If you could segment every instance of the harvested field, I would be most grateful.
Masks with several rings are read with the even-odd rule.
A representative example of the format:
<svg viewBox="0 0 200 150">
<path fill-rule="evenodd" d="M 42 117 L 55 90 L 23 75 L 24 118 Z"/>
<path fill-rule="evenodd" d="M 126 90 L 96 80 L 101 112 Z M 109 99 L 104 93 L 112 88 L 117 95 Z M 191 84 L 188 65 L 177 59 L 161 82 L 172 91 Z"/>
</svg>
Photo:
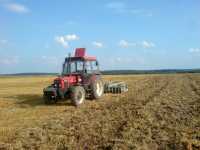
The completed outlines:
<svg viewBox="0 0 200 150">
<path fill-rule="evenodd" d="M 0 150 L 13 149 L 77 149 L 104 149 L 109 150 L 114 149 L 160 149 L 180 149 L 193 150 L 200 149 L 200 74 L 171 74 L 169 75 L 138 75 L 116 76 L 104 76 L 104 80 L 122 80 L 128 83 L 129 91 L 120 95 L 110 94 L 105 94 L 100 100 L 96 101 L 86 100 L 84 104 L 77 108 L 71 105 L 70 101 L 64 102 L 60 102 L 54 105 L 45 105 L 42 99 L 42 92 L 43 88 L 51 83 L 54 77 L 49 76 L 41 77 L 0 77 Z"/>
</svg>

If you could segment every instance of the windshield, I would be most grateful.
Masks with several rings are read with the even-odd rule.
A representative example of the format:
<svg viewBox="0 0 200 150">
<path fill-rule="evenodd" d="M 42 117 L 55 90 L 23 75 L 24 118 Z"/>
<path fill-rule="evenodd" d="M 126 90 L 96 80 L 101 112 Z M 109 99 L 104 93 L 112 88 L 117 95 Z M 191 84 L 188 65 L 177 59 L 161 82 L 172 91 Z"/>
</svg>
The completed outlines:
<svg viewBox="0 0 200 150">
<path fill-rule="evenodd" d="M 66 62 L 63 66 L 63 73 L 62 74 L 78 73 L 84 72 L 83 71 L 83 61 L 72 61 L 70 62 Z"/>
</svg>

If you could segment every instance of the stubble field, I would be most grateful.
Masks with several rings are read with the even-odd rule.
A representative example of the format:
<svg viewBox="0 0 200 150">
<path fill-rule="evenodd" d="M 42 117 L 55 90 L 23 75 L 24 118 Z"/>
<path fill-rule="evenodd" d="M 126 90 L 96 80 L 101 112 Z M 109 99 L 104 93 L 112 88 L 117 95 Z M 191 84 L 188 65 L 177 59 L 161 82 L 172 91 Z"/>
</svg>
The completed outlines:
<svg viewBox="0 0 200 150">
<path fill-rule="evenodd" d="M 105 94 L 100 100 L 96 101 L 86 100 L 84 104 L 77 108 L 71 105 L 70 101 L 60 102 L 54 105 L 45 105 L 42 99 L 42 92 L 43 88 L 50 84 L 54 77 L 50 76 L 32 77 L 0 77 L 0 150 L 9 149 L 66 149 L 104 149 L 108 150 L 113 149 L 161 149 L 189 149 L 200 149 L 200 74 L 172 74 L 168 75 L 138 75 L 116 76 L 104 76 L 105 81 L 111 80 L 124 81 L 129 85 L 129 91 L 120 95 L 112 94 Z"/>
</svg>

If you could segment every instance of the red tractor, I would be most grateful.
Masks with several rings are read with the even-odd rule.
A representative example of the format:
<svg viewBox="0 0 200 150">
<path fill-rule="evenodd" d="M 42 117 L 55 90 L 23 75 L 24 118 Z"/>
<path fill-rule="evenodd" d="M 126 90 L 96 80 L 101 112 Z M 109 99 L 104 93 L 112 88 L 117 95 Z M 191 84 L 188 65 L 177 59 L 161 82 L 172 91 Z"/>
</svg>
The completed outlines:
<svg viewBox="0 0 200 150">
<path fill-rule="evenodd" d="M 61 99 L 71 98 L 72 102 L 75 106 L 77 106 L 83 103 L 85 99 L 85 97 L 89 97 L 93 99 L 98 99 L 103 95 L 104 91 L 104 84 L 102 80 L 98 62 L 95 57 L 89 57 L 85 55 L 85 48 L 77 48 L 75 52 L 75 56 L 73 57 L 66 57 L 64 62 L 63 67 L 62 75 L 56 78 L 51 86 L 49 86 L 43 90 L 43 94 L 45 103 L 50 104 L 50 103 L 54 103 Z"/>
</svg>

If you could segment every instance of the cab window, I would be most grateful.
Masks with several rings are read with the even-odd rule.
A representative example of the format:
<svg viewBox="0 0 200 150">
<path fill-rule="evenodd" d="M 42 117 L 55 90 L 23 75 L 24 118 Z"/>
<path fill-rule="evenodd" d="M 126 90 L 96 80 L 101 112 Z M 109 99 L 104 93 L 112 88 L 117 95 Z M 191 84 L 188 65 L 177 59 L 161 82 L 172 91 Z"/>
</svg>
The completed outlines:
<svg viewBox="0 0 200 150">
<path fill-rule="evenodd" d="M 77 64 L 77 72 L 82 72 L 83 70 L 83 62 L 82 61 L 78 61 Z"/>
<path fill-rule="evenodd" d="M 91 61 L 86 61 L 85 66 L 85 72 L 88 73 L 92 73 L 92 70 Z"/>
<path fill-rule="evenodd" d="M 91 62 L 92 68 L 92 69 L 94 72 L 98 70 L 98 65 L 97 61 L 93 61 Z"/>
<path fill-rule="evenodd" d="M 94 73 L 98 71 L 98 65 L 97 61 L 86 61 L 85 66 L 85 72 L 88 73 Z"/>
</svg>

